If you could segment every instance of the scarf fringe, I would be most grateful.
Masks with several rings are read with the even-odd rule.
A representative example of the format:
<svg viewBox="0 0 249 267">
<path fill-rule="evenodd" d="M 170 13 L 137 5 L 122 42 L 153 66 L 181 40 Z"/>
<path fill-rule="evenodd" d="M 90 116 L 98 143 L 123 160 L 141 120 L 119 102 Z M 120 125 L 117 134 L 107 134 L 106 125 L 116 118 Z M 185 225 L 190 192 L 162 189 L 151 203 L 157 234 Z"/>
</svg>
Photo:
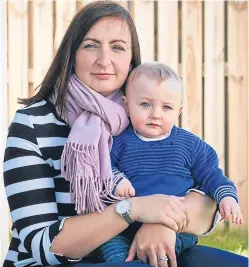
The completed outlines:
<svg viewBox="0 0 249 267">
<path fill-rule="evenodd" d="M 97 160 L 96 151 L 98 150 L 92 145 L 84 145 L 69 141 L 65 143 L 64 149 L 61 160 L 61 170 L 66 180 L 70 182 L 70 192 L 72 200 L 75 204 L 75 209 L 78 214 L 84 214 L 93 212 L 97 211 L 102 212 L 107 205 L 105 203 L 114 203 L 118 198 L 113 195 L 112 192 L 114 184 L 114 180 L 110 177 L 105 179 L 101 179 L 99 171 L 99 163 Z"/>
</svg>

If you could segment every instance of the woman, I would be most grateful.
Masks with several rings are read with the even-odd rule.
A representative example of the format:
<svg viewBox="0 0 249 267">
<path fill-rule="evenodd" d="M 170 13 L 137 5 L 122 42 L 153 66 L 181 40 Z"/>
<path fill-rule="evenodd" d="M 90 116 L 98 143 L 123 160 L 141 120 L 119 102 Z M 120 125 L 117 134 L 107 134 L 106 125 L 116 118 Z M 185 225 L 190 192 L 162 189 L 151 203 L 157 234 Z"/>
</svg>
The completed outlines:
<svg viewBox="0 0 249 267">
<path fill-rule="evenodd" d="M 129 71 L 140 64 L 140 51 L 135 27 L 129 13 L 116 3 L 104 1 L 91 3 L 77 13 L 69 27 L 38 93 L 33 97 L 20 102 L 29 106 L 17 111 L 9 130 L 4 162 L 4 180 L 13 223 L 13 234 L 9 251 L 3 266 L 50 266 L 69 263 L 73 261 L 86 262 L 94 262 L 94 249 L 129 227 L 126 218 L 144 223 L 135 237 L 128 260 L 132 260 L 137 253 L 138 258 L 155 266 L 167 266 L 167 256 L 172 267 L 177 266 L 174 254 L 174 240 L 176 231 L 181 231 L 198 234 L 206 232 L 210 228 L 215 210 L 215 204 L 209 198 L 193 192 L 183 198 L 156 195 L 147 197 L 133 198 L 125 208 L 118 203 L 108 206 L 103 212 L 77 216 L 74 205 L 70 197 L 70 184 L 61 174 L 61 155 L 67 140 L 90 138 L 98 132 L 104 131 L 107 136 L 119 133 L 119 129 L 125 126 L 127 122 L 116 104 L 120 98 L 120 89 L 124 85 Z M 98 110 L 107 111 L 106 103 L 112 107 L 115 119 L 118 117 L 118 128 L 110 118 L 113 114 L 104 114 Z M 66 177 L 78 174 L 68 164 L 65 169 Z M 100 128 L 93 128 L 88 123 L 92 118 L 99 121 Z M 107 140 L 105 138 L 98 152 L 106 152 Z M 84 109 L 88 112 L 88 119 L 78 120 Z M 99 166 L 103 167 L 105 158 L 100 157 Z M 92 96 L 96 97 L 99 102 L 92 104 Z M 64 151 L 65 162 L 69 154 Z M 75 131 L 75 125 L 79 126 L 79 131 Z M 194 205 L 198 200 L 199 206 Z"/>
</svg>

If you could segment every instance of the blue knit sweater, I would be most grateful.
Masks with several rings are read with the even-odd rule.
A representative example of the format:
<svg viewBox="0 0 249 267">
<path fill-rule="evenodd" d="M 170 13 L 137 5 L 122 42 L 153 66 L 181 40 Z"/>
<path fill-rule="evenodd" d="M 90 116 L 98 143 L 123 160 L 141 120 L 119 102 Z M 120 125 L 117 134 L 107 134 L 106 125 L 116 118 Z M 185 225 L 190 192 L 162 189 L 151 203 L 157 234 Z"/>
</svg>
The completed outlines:
<svg viewBox="0 0 249 267">
<path fill-rule="evenodd" d="M 218 156 L 212 147 L 193 134 L 183 129 L 174 126 L 169 137 L 159 141 L 151 141 L 147 142 L 142 140 L 135 134 L 134 130 L 130 125 L 123 133 L 118 136 L 114 137 L 111 153 L 111 159 L 113 171 L 116 175 L 122 173 L 130 180 L 136 191 L 136 196 L 142 196 L 154 194 L 163 194 L 180 196 L 184 196 L 190 188 L 198 187 L 208 195 L 215 199 L 218 204 L 225 196 L 230 196 L 234 198 L 238 201 L 237 191 L 233 183 L 224 175 L 222 170 L 218 166 Z"/>
</svg>

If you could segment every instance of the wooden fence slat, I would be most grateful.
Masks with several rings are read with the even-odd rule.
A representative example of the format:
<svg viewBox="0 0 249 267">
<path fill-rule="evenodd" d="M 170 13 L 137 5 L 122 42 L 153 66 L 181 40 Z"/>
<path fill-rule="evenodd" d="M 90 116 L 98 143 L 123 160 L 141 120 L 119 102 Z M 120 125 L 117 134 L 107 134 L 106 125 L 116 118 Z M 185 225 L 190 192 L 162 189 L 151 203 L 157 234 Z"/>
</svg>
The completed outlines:
<svg viewBox="0 0 249 267">
<path fill-rule="evenodd" d="M 205 1 L 205 34 L 204 39 L 205 50 L 204 85 L 204 137 L 205 141 L 212 145 L 219 155 L 220 163 L 220 167 L 224 170 L 224 153 L 225 145 L 224 141 L 225 133 L 225 125 L 224 121 L 225 115 L 225 85 L 224 78 L 225 72 L 224 65 L 224 0 L 218 1 Z"/>
<path fill-rule="evenodd" d="M 248 90 L 248 5 L 247 1 L 228 1 L 228 62 L 229 66 L 228 87 L 228 127 L 229 131 L 228 142 L 229 154 L 228 169 L 229 177 L 234 180 L 238 188 L 240 195 L 240 202 L 244 215 L 245 222 L 248 218 L 248 168 Z"/>
<path fill-rule="evenodd" d="M 11 0 L 6 3 L 8 3 L 8 51 L 12 51 L 8 55 L 8 63 L 9 67 L 8 74 L 8 84 L 9 114 L 9 122 L 12 120 L 16 111 L 21 106 L 17 102 L 18 97 L 28 97 L 28 0 L 23 0 L 17 1 Z"/>
<path fill-rule="evenodd" d="M 83 8 L 84 4 L 84 1 L 80 0 L 77 0 L 76 3 L 76 7 L 77 11 L 82 8 Z"/>
<path fill-rule="evenodd" d="M 32 36 L 33 40 L 33 80 L 34 88 L 41 84 L 42 81 L 52 61 L 53 57 L 53 0 L 46 1 L 48 0 L 40 0 L 38 1 L 34 1 L 32 6 L 33 8 L 33 21 L 30 23 L 33 23 L 33 32 Z"/>
<path fill-rule="evenodd" d="M 128 1 L 122 0 L 118 1 L 115 2 L 117 2 L 127 10 L 129 10 L 129 6 Z"/>
<path fill-rule="evenodd" d="M 80 9 L 85 5 L 91 2 L 95 2 L 94 1 L 84 0 L 86 1 L 80 0 L 76 0 L 76 9 L 78 10 Z M 129 9 L 129 3 L 127 3 L 131 1 L 119 0 L 118 1 L 114 1 L 120 4 L 122 6 L 127 10 Z M 63 0 L 66 1 L 70 1 L 68 0 Z M 56 0 L 58 1 L 60 0 Z"/>
<path fill-rule="evenodd" d="M 184 96 L 182 118 L 182 127 L 189 130 L 198 136 L 202 137 L 202 1 L 182 1 L 182 74 L 184 86 Z"/>
<path fill-rule="evenodd" d="M 162 62 L 168 65 L 173 68 L 177 73 L 178 71 L 179 62 L 178 51 L 178 1 L 158 1 L 158 57 L 158 61 Z"/>
<path fill-rule="evenodd" d="M 55 39 L 54 46 L 55 50 L 57 50 L 68 27 L 72 19 L 76 12 L 76 1 L 74 0 L 69 0 L 71 1 L 65 0 L 56 0 L 56 20 Z"/>
<path fill-rule="evenodd" d="M 179 25 L 178 20 L 178 1 L 158 1 L 158 15 L 157 28 L 158 26 L 157 33 L 157 43 L 158 51 L 157 60 L 171 67 L 178 73 L 179 71 L 178 40 L 178 29 Z M 179 122 L 177 122 L 176 125 L 179 126 Z"/>
<path fill-rule="evenodd" d="M 0 27 L 0 86 L 1 90 L 0 97 L 0 123 L 1 127 L 0 138 L 0 159 L 1 163 L 3 162 L 4 150 L 6 145 L 6 141 L 8 122 L 8 109 L 7 86 L 7 22 L 6 1 L 0 1 L 0 16 L 1 20 Z M 0 166 L 0 217 L 1 215 L 0 224 L 0 266 L 3 266 L 3 262 L 8 250 L 9 242 L 9 211 L 3 180 L 3 163 Z"/>
<path fill-rule="evenodd" d="M 154 61 L 155 54 L 154 47 L 154 39 L 155 41 L 154 32 L 154 1 L 149 0 L 147 1 L 135 1 L 133 2 L 134 8 L 133 10 L 134 14 L 134 19 L 138 34 L 140 42 L 142 59 L 142 62 L 145 62 Z"/>
</svg>

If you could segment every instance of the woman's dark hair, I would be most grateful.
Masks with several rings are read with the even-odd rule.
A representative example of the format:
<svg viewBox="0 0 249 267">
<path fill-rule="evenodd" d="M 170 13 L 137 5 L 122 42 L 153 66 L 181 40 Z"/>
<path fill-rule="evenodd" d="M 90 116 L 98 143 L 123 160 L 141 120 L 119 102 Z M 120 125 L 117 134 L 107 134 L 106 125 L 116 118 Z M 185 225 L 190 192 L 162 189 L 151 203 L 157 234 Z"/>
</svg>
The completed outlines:
<svg viewBox="0 0 249 267">
<path fill-rule="evenodd" d="M 40 86 L 40 90 L 32 97 L 24 99 L 19 99 L 19 103 L 27 105 L 47 98 L 55 89 L 55 84 L 58 91 L 55 104 L 61 113 L 65 105 L 66 90 L 68 81 L 71 75 L 74 71 L 76 52 L 90 28 L 101 19 L 107 17 L 117 17 L 127 22 L 129 28 L 131 33 L 132 43 L 132 58 L 131 65 L 132 69 L 136 67 L 141 63 L 140 52 L 140 48 L 136 29 L 132 18 L 128 11 L 117 3 L 110 1 L 96 1 L 86 5 L 83 9 L 79 10 L 71 22 L 65 34 L 63 39 L 50 67 L 43 80 Z"/>
</svg>

